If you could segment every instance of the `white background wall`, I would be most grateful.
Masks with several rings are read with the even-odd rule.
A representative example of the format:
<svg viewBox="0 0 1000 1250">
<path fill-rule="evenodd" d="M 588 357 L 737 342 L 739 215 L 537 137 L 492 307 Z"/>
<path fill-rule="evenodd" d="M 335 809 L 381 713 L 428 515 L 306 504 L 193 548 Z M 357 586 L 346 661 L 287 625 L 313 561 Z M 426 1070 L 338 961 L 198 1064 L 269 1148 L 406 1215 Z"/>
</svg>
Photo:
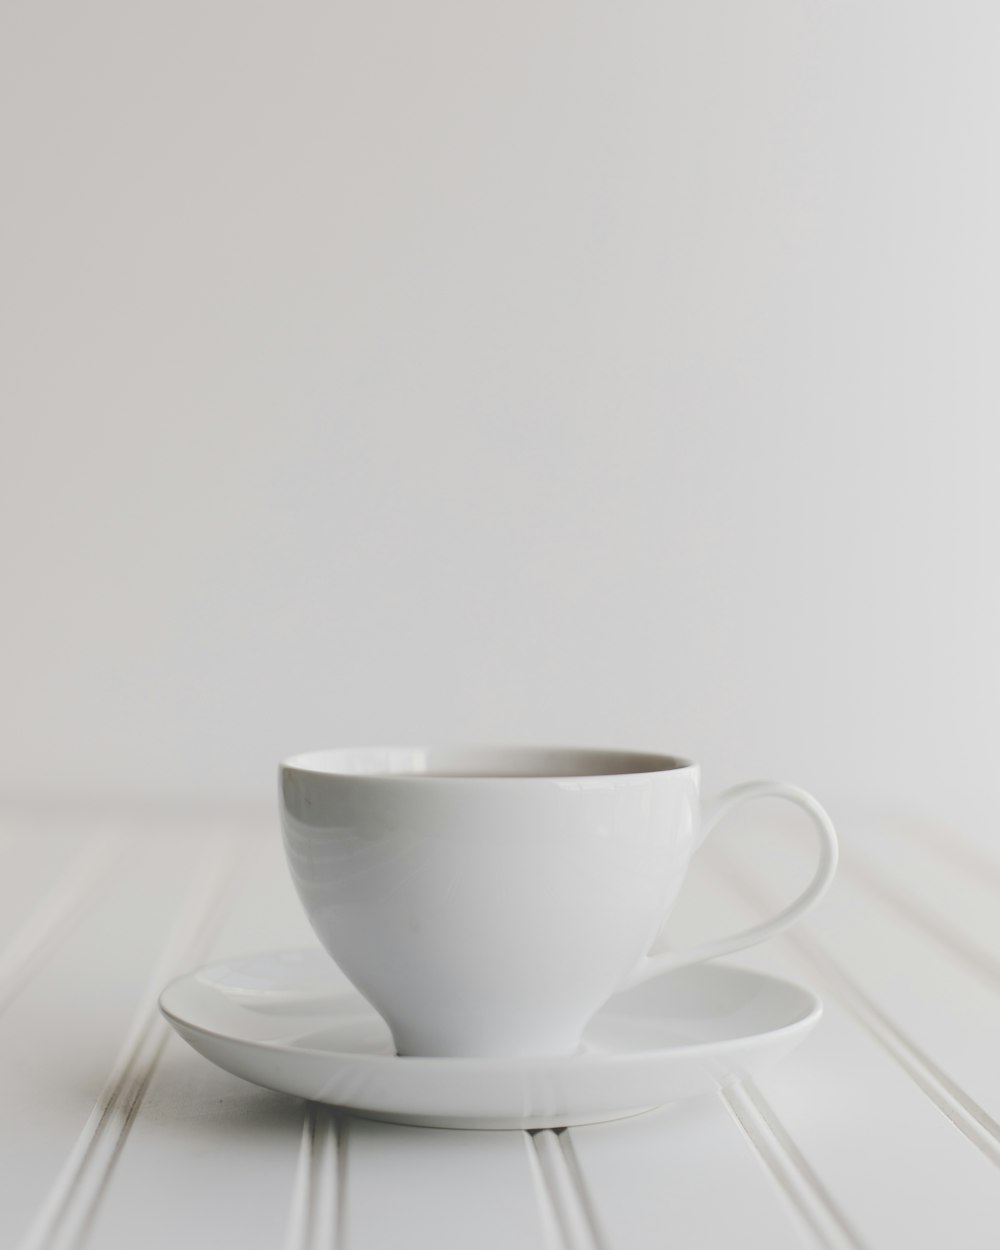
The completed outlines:
<svg viewBox="0 0 1000 1250">
<path fill-rule="evenodd" d="M 561 740 L 671 748 L 703 757 L 710 786 L 755 773 L 788 775 L 827 796 L 883 799 L 989 836 L 998 744 L 1000 612 L 996 565 L 1000 291 L 1000 12 L 995 5 L 682 0 L 349 0 L 320 2 L 8 3 L 0 14 L 0 410 L 3 419 L 0 781 L 6 790 L 270 797 L 277 756 L 310 745 L 416 739 Z"/>
</svg>

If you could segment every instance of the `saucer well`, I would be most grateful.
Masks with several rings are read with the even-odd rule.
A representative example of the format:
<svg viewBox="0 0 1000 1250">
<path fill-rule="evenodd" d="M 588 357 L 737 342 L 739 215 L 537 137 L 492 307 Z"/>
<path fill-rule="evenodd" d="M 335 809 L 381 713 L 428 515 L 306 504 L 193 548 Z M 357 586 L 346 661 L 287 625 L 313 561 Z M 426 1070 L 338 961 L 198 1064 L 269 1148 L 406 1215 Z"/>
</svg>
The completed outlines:
<svg viewBox="0 0 1000 1250">
<path fill-rule="evenodd" d="M 748 970 L 717 964 L 700 964 L 671 973 L 612 997 L 588 1024 L 580 1052 L 571 1056 L 503 1059 L 400 1057 L 394 1053 L 389 1029 L 372 1007 L 348 985 L 322 949 L 255 954 L 210 965 L 174 981 L 161 993 L 160 1008 L 171 1025 L 194 1049 L 220 1067 L 260 1086 L 344 1108 L 367 1118 L 438 1127 L 531 1129 L 568 1126 L 624 1117 L 683 1098 L 715 1091 L 749 1076 L 790 1052 L 818 1022 L 822 1009 L 819 1000 L 803 986 Z"/>
</svg>

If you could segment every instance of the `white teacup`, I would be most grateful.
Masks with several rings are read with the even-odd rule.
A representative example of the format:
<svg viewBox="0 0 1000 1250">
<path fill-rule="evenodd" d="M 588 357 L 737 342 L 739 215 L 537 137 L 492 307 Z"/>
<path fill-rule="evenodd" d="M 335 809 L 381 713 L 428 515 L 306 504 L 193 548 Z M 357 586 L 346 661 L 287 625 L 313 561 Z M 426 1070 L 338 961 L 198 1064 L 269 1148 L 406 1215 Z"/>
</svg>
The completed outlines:
<svg viewBox="0 0 1000 1250">
<path fill-rule="evenodd" d="M 701 819 L 698 766 L 686 760 L 657 754 L 586 749 L 492 748 L 374 748 L 327 750 L 292 757 L 281 765 L 281 807 L 286 851 L 294 883 L 319 939 L 347 976 L 388 1022 L 399 1054 L 414 1056 L 511 1056 L 572 1054 L 589 1019 L 612 994 L 668 970 L 741 949 L 780 932 L 818 900 L 834 875 L 837 842 L 830 819 L 810 794 L 787 784 L 754 781 L 723 794 L 708 820 Z M 745 800 L 765 795 L 786 798 L 808 812 L 819 836 L 820 862 L 812 881 L 796 901 L 771 920 L 738 934 L 687 950 L 647 954 L 681 887 L 691 855 L 719 818 Z"/>
</svg>

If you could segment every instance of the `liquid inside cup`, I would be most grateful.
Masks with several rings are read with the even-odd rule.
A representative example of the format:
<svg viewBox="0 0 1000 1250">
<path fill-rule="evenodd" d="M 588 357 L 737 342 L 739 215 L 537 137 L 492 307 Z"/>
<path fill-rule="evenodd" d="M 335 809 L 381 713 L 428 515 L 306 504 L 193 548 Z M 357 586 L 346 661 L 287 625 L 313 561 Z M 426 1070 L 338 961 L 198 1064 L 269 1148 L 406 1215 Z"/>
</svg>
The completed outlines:
<svg viewBox="0 0 1000 1250">
<path fill-rule="evenodd" d="M 288 765 L 305 771 L 334 776 L 382 778 L 479 780 L 607 777 L 667 772 L 690 767 L 690 761 L 672 756 L 648 753 L 593 749 L 509 747 L 443 748 L 385 748 L 312 752 L 286 761 Z"/>
<path fill-rule="evenodd" d="M 515 779 L 524 779 L 534 777 L 579 776 L 574 772 L 561 773 L 549 772 L 542 773 L 534 772 L 522 772 L 504 771 L 489 772 L 455 771 L 450 772 L 426 770 L 406 773 L 400 772 L 378 772 L 369 775 L 380 778 L 403 777 L 417 779 L 498 779 L 502 778 Z"/>
<path fill-rule="evenodd" d="M 592 776 L 601 774 L 588 774 L 573 770 L 559 772 L 554 770 L 530 772 L 526 771 L 447 771 L 422 770 L 413 772 L 385 771 L 368 774 L 373 777 L 382 778 L 400 777 L 410 779 L 480 779 L 484 780 L 499 779 L 518 779 Z"/>
</svg>

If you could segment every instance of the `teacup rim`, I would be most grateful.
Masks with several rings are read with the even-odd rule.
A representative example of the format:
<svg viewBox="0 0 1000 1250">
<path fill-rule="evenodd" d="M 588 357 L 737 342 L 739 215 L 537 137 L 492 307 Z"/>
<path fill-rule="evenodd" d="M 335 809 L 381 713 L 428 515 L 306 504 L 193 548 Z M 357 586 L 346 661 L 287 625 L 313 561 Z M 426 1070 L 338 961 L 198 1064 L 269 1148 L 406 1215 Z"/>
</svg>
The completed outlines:
<svg viewBox="0 0 1000 1250">
<path fill-rule="evenodd" d="M 698 771 L 698 764 L 690 758 L 674 753 L 618 747 L 577 746 L 560 743 L 512 743 L 447 742 L 404 746 L 374 745 L 322 748 L 296 752 L 282 758 L 278 767 L 282 775 L 290 773 L 344 780 L 426 785 L 431 782 L 448 785 L 532 783 L 553 782 L 578 783 L 646 778 Z M 562 756 L 566 765 L 535 771 L 514 771 L 514 760 L 526 760 L 533 755 L 554 761 Z M 490 771 L 486 764 L 474 769 L 471 760 L 507 760 L 513 771 Z M 571 768 L 568 763 L 573 758 L 592 761 L 590 768 Z M 445 761 L 467 760 L 466 769 L 454 763 L 450 772 Z M 432 757 L 439 759 L 436 767 L 427 767 Z"/>
</svg>

